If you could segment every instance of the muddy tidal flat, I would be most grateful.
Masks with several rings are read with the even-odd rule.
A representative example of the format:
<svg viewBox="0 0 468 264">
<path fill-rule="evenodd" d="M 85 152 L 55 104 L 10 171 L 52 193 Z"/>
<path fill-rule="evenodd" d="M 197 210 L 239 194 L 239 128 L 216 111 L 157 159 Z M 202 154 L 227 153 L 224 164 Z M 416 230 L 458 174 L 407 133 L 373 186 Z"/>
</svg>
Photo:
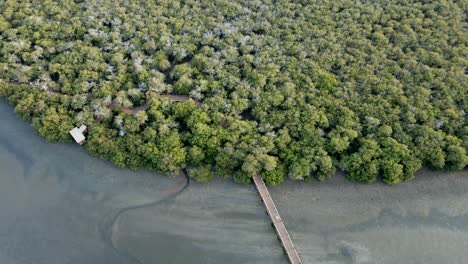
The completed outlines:
<svg viewBox="0 0 468 264">
<path fill-rule="evenodd" d="M 288 263 L 285 257 L 254 187 L 235 184 L 228 180 L 220 179 L 204 185 L 188 181 L 183 175 L 171 178 L 148 171 L 134 171 L 117 168 L 110 163 L 90 156 L 83 147 L 73 144 L 49 143 L 37 135 L 30 125 L 16 116 L 12 108 L 4 100 L 0 100 L 0 232 L 0 264 L 51 264 L 190 263 Z M 421 170 L 413 181 L 390 187 L 382 184 L 363 185 L 349 182 L 339 173 L 324 183 L 313 182 L 307 183 L 290 182 L 270 189 L 273 197 L 304 263 L 457 263 L 464 264 L 468 257 L 468 170 L 452 173 L 438 173 Z"/>
</svg>

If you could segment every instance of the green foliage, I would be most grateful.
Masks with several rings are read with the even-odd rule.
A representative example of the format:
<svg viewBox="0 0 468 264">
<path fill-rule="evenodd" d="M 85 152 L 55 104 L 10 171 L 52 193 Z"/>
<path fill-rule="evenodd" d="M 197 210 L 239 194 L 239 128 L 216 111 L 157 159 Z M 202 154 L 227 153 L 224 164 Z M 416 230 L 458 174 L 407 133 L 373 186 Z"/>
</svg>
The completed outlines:
<svg viewBox="0 0 468 264">
<path fill-rule="evenodd" d="M 116 157 L 115 160 L 123 160 L 115 156 L 118 156 L 116 136 L 117 136 L 117 131 L 108 128 L 102 125 L 96 125 L 87 135 L 87 144 L 85 144 L 88 151 L 97 156 L 101 158 L 107 159 L 111 159 L 112 157 Z M 119 164 L 123 165 L 123 164 L 116 162 Z"/>
<path fill-rule="evenodd" d="M 334 75 L 328 72 L 324 71 L 323 71 L 319 77 L 317 83 L 317 85 L 320 90 L 321 91 L 327 93 L 335 93 L 336 91 L 336 86 L 338 83 L 338 81 Z"/>
<path fill-rule="evenodd" d="M 371 183 L 376 181 L 379 171 L 379 163 L 378 159 L 381 155 L 382 151 L 376 141 L 367 139 L 363 139 L 360 143 L 360 146 L 357 152 L 345 157 L 343 160 L 343 168 L 347 173 L 347 178 L 355 181 L 362 182 Z"/>
<path fill-rule="evenodd" d="M 327 155 L 323 156 L 317 156 L 314 163 L 317 168 L 317 173 L 316 171 L 315 176 L 319 181 L 324 181 L 333 174 L 334 174 L 336 170 L 331 157 Z"/>
<path fill-rule="evenodd" d="M 69 131 L 74 127 L 72 121 L 72 119 L 68 112 L 62 108 L 56 109 L 52 107 L 47 110 L 42 117 L 33 118 L 33 127 L 44 137 L 49 141 L 60 141 L 65 142 L 70 141 Z"/>
<path fill-rule="evenodd" d="M 129 1 L 125 0 L 79 1 L 0 1 L 0 95 L 9 101 L 21 117 L 31 121 L 40 134 L 52 141 L 69 141 L 68 129 L 85 123 L 89 128 L 86 148 L 95 155 L 110 160 L 118 166 L 135 169 L 143 167 L 171 174 L 189 166 L 193 178 L 205 183 L 215 175 L 233 177 L 236 182 L 249 183 L 252 175 L 260 174 L 269 185 L 280 184 L 287 177 L 298 180 L 316 178 L 322 182 L 334 174 L 337 166 L 344 170 L 349 179 L 361 182 L 373 182 L 380 178 L 389 185 L 412 179 L 416 171 L 424 166 L 439 170 L 463 170 L 468 162 L 468 124 L 466 113 L 468 108 L 466 64 L 466 7 L 462 1 L 360 1 L 274 1 Z"/>
<path fill-rule="evenodd" d="M 214 176 L 211 165 L 204 165 L 199 167 L 193 168 L 190 169 L 189 172 L 190 177 L 194 178 L 197 182 L 204 183 L 206 183 L 212 180 Z"/>
<path fill-rule="evenodd" d="M 309 177 L 311 170 L 310 166 L 310 162 L 306 159 L 304 158 L 300 158 L 291 162 L 290 166 L 289 167 L 289 171 L 288 176 L 292 179 L 297 180 L 301 180 Z"/>
<path fill-rule="evenodd" d="M 11 28 L 11 25 L 4 17 L 0 15 L 0 33 L 1 33 L 5 31 L 10 28 Z"/>
<path fill-rule="evenodd" d="M 382 169 L 382 173 L 383 181 L 388 184 L 395 184 L 399 182 L 400 182 L 403 177 L 403 165 L 400 164 L 393 160 L 389 159 L 386 159 L 381 162 Z"/>
<path fill-rule="evenodd" d="M 156 167 L 158 171 L 174 174 L 181 168 L 185 168 L 186 155 L 186 151 L 182 144 L 179 134 L 175 130 L 167 133 L 160 133 L 157 141 L 157 145 L 159 150 L 154 157 L 151 157 L 154 163 L 156 161 Z"/>
<path fill-rule="evenodd" d="M 243 171 L 240 170 L 235 172 L 233 178 L 236 183 L 244 184 L 248 184 L 251 183 L 252 179 L 252 176 Z"/>
<path fill-rule="evenodd" d="M 466 153 L 465 149 L 459 146 L 450 145 L 447 149 L 447 169 L 450 170 L 461 170 L 465 168 L 465 167 L 468 163 L 468 157 Z"/>
<path fill-rule="evenodd" d="M 279 184 L 285 181 L 285 180 L 287 173 L 286 167 L 282 164 L 277 166 L 273 169 L 269 171 L 265 170 L 261 171 L 261 175 L 267 185 L 272 186 L 278 185 Z"/>
</svg>

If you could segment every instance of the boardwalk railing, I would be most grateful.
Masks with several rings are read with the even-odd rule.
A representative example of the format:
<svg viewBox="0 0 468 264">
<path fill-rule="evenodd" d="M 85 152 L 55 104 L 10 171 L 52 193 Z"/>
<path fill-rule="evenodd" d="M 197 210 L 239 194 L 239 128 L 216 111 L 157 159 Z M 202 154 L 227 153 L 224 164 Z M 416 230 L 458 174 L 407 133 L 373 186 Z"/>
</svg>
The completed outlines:
<svg viewBox="0 0 468 264">
<path fill-rule="evenodd" d="M 269 215 L 274 226 L 278 236 L 287 255 L 291 264 L 303 264 L 296 249 L 282 220 L 276 207 L 266 186 L 263 180 L 260 176 L 256 175 L 253 178 L 255 184 Z"/>
</svg>

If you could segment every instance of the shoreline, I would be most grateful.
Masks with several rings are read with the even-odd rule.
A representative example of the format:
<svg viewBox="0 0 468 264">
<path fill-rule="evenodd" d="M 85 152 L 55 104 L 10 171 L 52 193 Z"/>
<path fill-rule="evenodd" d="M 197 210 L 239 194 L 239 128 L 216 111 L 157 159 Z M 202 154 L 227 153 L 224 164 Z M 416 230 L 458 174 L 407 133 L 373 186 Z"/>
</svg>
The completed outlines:
<svg viewBox="0 0 468 264">
<path fill-rule="evenodd" d="M 179 179 L 162 176 L 146 170 L 134 171 L 117 168 L 109 162 L 97 159 L 73 144 L 49 143 L 35 133 L 29 125 L 7 109 L 12 109 L 0 100 L 0 116 L 9 125 L 0 127 L 0 140 L 11 144 L 9 149 L 0 144 L 0 216 L 3 220 L 0 224 L 0 262 L 10 264 L 25 262 L 43 262 L 52 264 L 73 263 L 105 263 L 128 264 L 129 260 L 117 254 L 102 236 L 102 226 L 115 212 L 136 204 L 163 199 Z M 436 173 L 421 171 L 413 181 L 391 186 L 382 183 L 362 184 L 350 182 L 338 173 L 326 182 L 289 182 L 269 189 L 304 263 L 389 263 L 396 262 L 437 264 L 442 262 L 461 263 L 468 255 L 465 249 L 468 244 L 468 171 L 455 173 Z M 170 202 L 154 207 L 126 212 L 118 221 L 118 230 L 112 234 L 116 247 L 145 263 L 165 262 L 202 264 L 207 262 L 280 264 L 287 263 L 253 185 L 244 186 L 219 178 L 208 184 L 191 183 L 190 187 Z M 12 149 L 28 148 L 28 159 L 16 154 Z"/>
</svg>

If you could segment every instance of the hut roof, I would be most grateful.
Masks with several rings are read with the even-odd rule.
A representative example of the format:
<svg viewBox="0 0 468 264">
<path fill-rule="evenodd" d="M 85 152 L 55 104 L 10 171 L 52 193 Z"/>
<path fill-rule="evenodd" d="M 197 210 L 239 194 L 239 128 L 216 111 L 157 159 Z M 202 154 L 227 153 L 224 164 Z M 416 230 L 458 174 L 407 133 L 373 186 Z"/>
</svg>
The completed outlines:
<svg viewBox="0 0 468 264">
<path fill-rule="evenodd" d="M 82 143 L 85 139 L 85 135 L 84 137 L 83 133 L 86 129 L 86 127 L 87 126 L 83 125 L 79 128 L 75 127 L 70 131 L 69 132 L 77 143 Z"/>
</svg>

